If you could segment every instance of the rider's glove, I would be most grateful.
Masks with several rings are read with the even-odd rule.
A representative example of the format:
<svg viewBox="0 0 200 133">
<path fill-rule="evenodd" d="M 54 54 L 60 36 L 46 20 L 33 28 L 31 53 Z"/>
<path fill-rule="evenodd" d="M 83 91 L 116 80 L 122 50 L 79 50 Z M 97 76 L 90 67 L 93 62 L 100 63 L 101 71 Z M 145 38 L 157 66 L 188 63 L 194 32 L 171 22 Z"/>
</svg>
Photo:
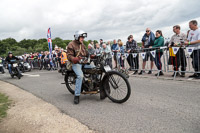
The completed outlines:
<svg viewBox="0 0 200 133">
<path fill-rule="evenodd" d="M 74 63 L 72 64 L 77 64 L 79 62 L 81 58 L 79 57 L 74 57 L 72 61 Z"/>
</svg>

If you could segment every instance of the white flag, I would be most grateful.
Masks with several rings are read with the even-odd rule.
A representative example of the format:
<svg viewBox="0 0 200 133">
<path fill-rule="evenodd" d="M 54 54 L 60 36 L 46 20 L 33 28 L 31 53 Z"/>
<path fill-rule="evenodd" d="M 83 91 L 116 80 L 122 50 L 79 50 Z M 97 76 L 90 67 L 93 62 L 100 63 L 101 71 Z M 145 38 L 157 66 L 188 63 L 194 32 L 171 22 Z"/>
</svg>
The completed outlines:
<svg viewBox="0 0 200 133">
<path fill-rule="evenodd" d="M 179 47 L 172 47 L 174 55 L 175 54 L 176 55 L 179 49 Z"/>
<path fill-rule="evenodd" d="M 135 58 L 137 57 L 137 53 L 132 53 L 134 59 Z"/>
<path fill-rule="evenodd" d="M 191 55 L 195 47 L 186 47 L 186 50 L 189 55 Z"/>
<path fill-rule="evenodd" d="M 128 53 L 125 53 L 125 54 L 126 59 L 129 55 Z"/>
<path fill-rule="evenodd" d="M 147 52 L 142 52 L 141 55 L 143 59 L 145 59 L 146 53 Z"/>
<path fill-rule="evenodd" d="M 114 54 L 112 51 L 112 56 L 113 58 Z"/>
<path fill-rule="evenodd" d="M 152 50 L 154 51 L 150 51 L 150 52 L 155 59 L 156 51 L 157 50 Z"/>
<path fill-rule="evenodd" d="M 122 57 L 121 56 L 121 53 L 117 53 L 118 58 Z"/>
</svg>

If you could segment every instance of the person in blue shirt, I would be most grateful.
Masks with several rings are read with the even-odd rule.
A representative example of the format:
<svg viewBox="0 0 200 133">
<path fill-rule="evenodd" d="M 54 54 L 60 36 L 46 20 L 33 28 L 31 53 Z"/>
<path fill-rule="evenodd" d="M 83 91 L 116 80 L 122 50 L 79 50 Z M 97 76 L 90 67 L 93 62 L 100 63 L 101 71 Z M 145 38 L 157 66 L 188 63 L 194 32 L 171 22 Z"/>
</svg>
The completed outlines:
<svg viewBox="0 0 200 133">
<path fill-rule="evenodd" d="M 114 57 L 115 67 L 113 68 L 117 68 L 117 52 L 119 52 L 119 48 L 117 42 L 116 44 L 116 39 L 115 41 L 114 39 L 113 44 L 111 48 L 112 52 L 114 53 Z"/>
<path fill-rule="evenodd" d="M 125 51 L 123 46 L 123 42 L 120 41 L 118 42 L 119 46 L 119 51 L 121 54 L 120 59 L 119 57 L 119 62 L 121 67 L 124 68 L 124 61 L 123 57 L 124 55 L 124 51 Z"/>
</svg>

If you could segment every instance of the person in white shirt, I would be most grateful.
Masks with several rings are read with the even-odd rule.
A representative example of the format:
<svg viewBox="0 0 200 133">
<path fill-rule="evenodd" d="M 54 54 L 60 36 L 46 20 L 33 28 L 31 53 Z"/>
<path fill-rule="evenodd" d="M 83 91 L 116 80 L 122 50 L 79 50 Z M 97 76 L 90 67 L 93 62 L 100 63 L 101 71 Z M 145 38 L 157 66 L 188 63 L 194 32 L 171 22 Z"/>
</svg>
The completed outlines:
<svg viewBox="0 0 200 133">
<path fill-rule="evenodd" d="M 195 48 L 191 56 L 192 60 L 193 67 L 196 73 L 193 74 L 194 75 L 188 76 L 190 77 L 197 78 L 195 79 L 200 79 L 200 73 L 198 73 L 196 72 L 200 72 L 200 29 L 198 27 L 198 22 L 195 20 L 193 20 L 189 22 L 189 26 L 191 30 L 190 30 L 186 43 L 185 41 L 185 45 L 187 45 L 189 47 L 195 47 Z"/>
<path fill-rule="evenodd" d="M 176 74 L 176 76 L 185 77 L 185 72 L 187 64 L 186 59 L 185 53 L 183 48 L 181 47 L 180 47 L 178 52 L 174 56 L 170 56 L 169 61 L 173 66 L 174 67 L 174 71 L 178 71 L 179 71 L 179 67 L 181 66 L 181 74 L 178 72 Z M 169 47 L 178 46 L 183 44 L 187 39 L 186 40 L 186 35 L 180 31 L 181 27 L 179 25 L 175 25 L 174 27 L 173 25 L 173 32 L 175 33 L 171 38 L 170 42 L 169 43 Z M 175 72 L 174 73 L 172 76 L 174 77 Z"/>
</svg>

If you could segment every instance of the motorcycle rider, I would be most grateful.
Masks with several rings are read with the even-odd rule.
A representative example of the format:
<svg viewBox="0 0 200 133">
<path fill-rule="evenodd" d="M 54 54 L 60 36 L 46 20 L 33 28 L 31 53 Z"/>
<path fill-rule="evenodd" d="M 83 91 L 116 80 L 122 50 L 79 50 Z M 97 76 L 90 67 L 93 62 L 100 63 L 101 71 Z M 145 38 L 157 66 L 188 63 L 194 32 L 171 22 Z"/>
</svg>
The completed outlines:
<svg viewBox="0 0 200 133">
<path fill-rule="evenodd" d="M 82 64 L 79 63 L 80 60 L 84 57 L 88 57 L 89 54 L 87 50 L 86 51 L 86 47 L 83 43 L 85 37 L 87 37 L 87 33 L 81 30 L 77 31 L 76 30 L 74 37 L 76 39 L 69 43 L 69 44 L 67 48 L 67 56 L 69 61 L 73 63 L 72 68 L 77 77 L 76 80 L 75 89 L 74 104 L 78 104 L 79 102 L 79 98 L 81 91 L 83 77 Z M 91 68 L 95 66 L 89 65 L 84 65 L 84 68 Z"/>
<path fill-rule="evenodd" d="M 12 70 L 11 60 L 19 60 L 17 57 L 13 56 L 12 52 L 10 52 L 12 51 L 8 52 L 8 56 L 7 56 L 5 61 L 8 62 L 8 66 L 9 72 L 11 76 L 13 75 Z"/>
</svg>

